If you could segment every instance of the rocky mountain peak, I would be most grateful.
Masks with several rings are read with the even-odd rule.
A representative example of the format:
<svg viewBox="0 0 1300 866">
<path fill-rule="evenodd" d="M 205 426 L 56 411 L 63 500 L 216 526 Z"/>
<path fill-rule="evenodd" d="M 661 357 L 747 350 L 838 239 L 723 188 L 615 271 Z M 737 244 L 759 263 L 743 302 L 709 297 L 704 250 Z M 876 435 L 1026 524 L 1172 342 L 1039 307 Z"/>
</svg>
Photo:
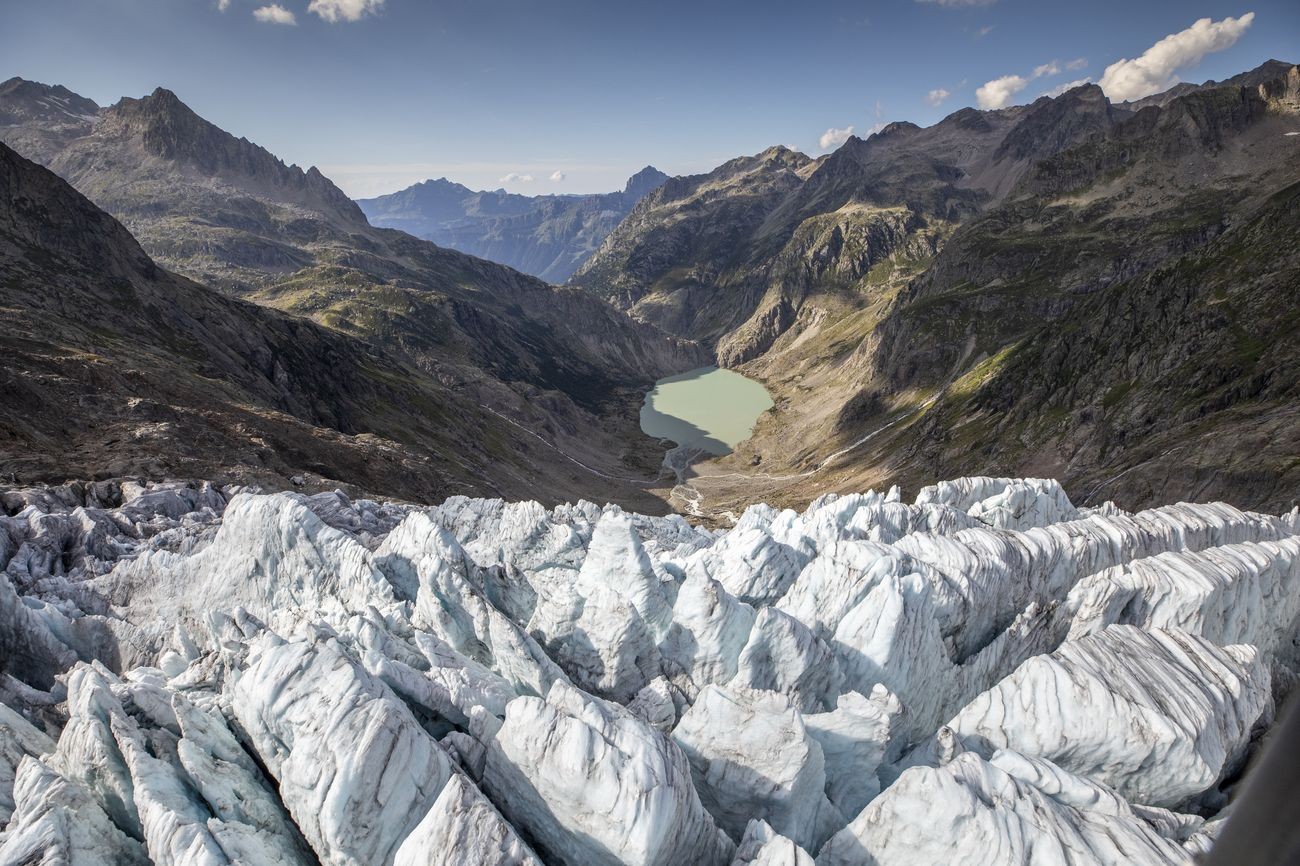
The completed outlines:
<svg viewBox="0 0 1300 866">
<path fill-rule="evenodd" d="M 781 145 L 777 145 L 766 149 L 752 158 L 742 158 L 727 164 L 766 165 L 781 168 L 799 168 L 807 164 L 810 160 L 806 155 Z"/>
<path fill-rule="evenodd" d="M 439 190 L 441 189 L 452 190 L 469 194 L 472 192 L 468 187 L 456 182 L 450 181 L 446 176 L 435 179 L 427 179 L 415 185 L 415 188 L 430 190 Z"/>
<path fill-rule="evenodd" d="M 217 174 L 222 169 L 220 153 L 233 137 L 194 112 L 172 91 L 159 87 L 146 97 L 138 98 L 125 97 L 108 109 L 106 115 L 109 122 L 128 136 L 138 137 L 149 152 L 159 158 L 188 162 L 210 174 Z"/>
<path fill-rule="evenodd" d="M 1044 97 L 1034 102 L 1024 116 L 1008 134 L 994 154 L 994 161 L 1032 159 L 1041 159 L 1099 136 L 1114 126 L 1119 117 L 1100 87 L 1094 84 L 1085 84 L 1070 90 L 1054 98 Z"/>
<path fill-rule="evenodd" d="M 991 132 L 992 126 L 984 113 L 972 107 L 965 107 L 954 112 L 943 119 L 939 124 L 955 126 L 959 128 L 977 132 Z"/>
<path fill-rule="evenodd" d="M 894 136 L 908 135 L 921 131 L 920 127 L 914 123 L 906 121 L 895 121 L 885 125 L 877 132 L 872 134 L 867 138 L 886 138 Z"/>
<path fill-rule="evenodd" d="M 638 201 L 650 192 L 664 183 L 670 177 L 653 166 L 648 165 L 629 178 L 624 188 L 624 196 L 630 197 L 632 202 Z"/>
<path fill-rule="evenodd" d="M 144 98 L 124 98 L 106 110 L 104 134 L 136 140 L 150 156 L 176 163 L 182 168 L 235 185 L 253 194 L 271 195 L 311 209 L 345 224 L 365 223 L 365 217 L 356 205 L 314 166 L 305 172 L 296 165 L 287 165 L 268 151 L 244 138 L 238 138 L 198 115 L 171 90 L 160 87 Z"/>
</svg>

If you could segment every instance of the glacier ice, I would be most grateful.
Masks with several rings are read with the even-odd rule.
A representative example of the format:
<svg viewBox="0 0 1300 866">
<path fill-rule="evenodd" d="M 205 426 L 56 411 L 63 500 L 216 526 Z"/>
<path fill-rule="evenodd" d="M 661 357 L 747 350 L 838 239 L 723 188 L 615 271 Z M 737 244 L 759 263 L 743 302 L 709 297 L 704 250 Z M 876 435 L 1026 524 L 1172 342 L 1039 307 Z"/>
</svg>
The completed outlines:
<svg viewBox="0 0 1300 866">
<path fill-rule="evenodd" d="M 1011 751 L 998 751 L 987 761 L 969 751 L 938 767 L 915 767 L 907 771 L 822 848 L 816 866 L 904 866 L 945 863 L 1050 864 L 1131 864 L 1135 865 L 1185 863 L 1185 851 L 1177 840 L 1164 837 L 1153 824 L 1112 791 L 1043 762 L 1034 762 Z"/>
<path fill-rule="evenodd" d="M 740 688 L 721 688 L 710 685 L 703 690 L 675 729 L 672 737 L 690 762 L 692 776 L 702 801 L 720 826 L 739 842 L 751 818 L 758 818 L 805 848 L 816 849 L 826 837 L 828 829 L 844 822 L 826 796 L 825 759 L 819 742 L 809 734 L 799 710 L 781 693 Z"/>
<path fill-rule="evenodd" d="M 1132 626 L 1119 625 L 1065 644 L 1053 653 L 1032 658 L 996 686 L 977 697 L 946 725 L 967 745 L 986 752 L 1004 747 L 1053 761 L 1065 769 L 1110 785 L 1131 801 L 1154 806 L 1176 806 L 1211 787 L 1241 762 L 1256 724 L 1271 715 L 1272 699 L 1268 672 L 1255 648 L 1244 644 L 1221 647 L 1186 632 L 1144 631 Z"/>
<path fill-rule="evenodd" d="M 802 512 L 754 504 L 726 531 L 584 502 L 555 507 L 456 496 L 436 508 L 192 483 L 107 482 L 3 491 L 0 495 L 0 866 L 27 864 L 740 864 L 1181 864 L 1213 845 L 1244 766 L 1300 672 L 1300 511 L 1272 517 L 1218 504 L 1176 504 L 1130 514 L 1112 505 L 1077 509 L 1054 480 L 969 477 L 930 486 L 906 503 L 899 490 L 823 496 Z"/>
</svg>

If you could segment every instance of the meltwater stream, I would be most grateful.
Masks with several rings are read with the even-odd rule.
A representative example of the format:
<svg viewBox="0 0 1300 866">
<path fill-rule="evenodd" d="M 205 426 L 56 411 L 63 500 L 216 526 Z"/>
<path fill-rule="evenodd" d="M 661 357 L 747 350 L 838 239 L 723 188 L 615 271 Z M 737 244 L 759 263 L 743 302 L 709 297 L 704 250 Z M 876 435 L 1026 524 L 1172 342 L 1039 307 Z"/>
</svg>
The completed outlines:
<svg viewBox="0 0 1300 866">
<path fill-rule="evenodd" d="M 640 428 L 649 435 L 671 440 L 686 448 L 702 450 L 715 455 L 724 455 L 750 436 L 758 416 L 774 404 L 764 386 L 733 371 L 710 366 L 659 380 L 646 397 L 640 413 Z"/>
</svg>

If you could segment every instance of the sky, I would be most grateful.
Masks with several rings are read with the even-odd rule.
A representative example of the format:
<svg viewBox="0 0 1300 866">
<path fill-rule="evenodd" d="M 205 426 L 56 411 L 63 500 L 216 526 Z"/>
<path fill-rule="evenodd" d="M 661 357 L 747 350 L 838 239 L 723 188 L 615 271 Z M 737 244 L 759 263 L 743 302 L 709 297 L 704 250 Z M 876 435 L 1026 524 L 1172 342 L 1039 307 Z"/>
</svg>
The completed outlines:
<svg viewBox="0 0 1300 866">
<path fill-rule="evenodd" d="M 964 106 L 995 107 L 1026 102 L 1076 81 L 1098 81 L 1113 99 L 1139 96 L 1184 80 L 1222 79 L 1272 58 L 1300 61 L 1300 3 L 1295 0 L 807 0 L 779 3 L 753 0 L 277 0 L 0 0 L 0 80 L 15 76 L 65 86 L 104 105 L 166 86 L 207 119 L 301 166 L 316 165 L 355 198 L 390 192 L 427 178 L 444 176 L 476 189 L 504 188 L 527 194 L 601 192 L 621 188 L 628 176 L 649 163 L 672 175 L 704 172 L 734 157 L 781 143 L 815 156 L 897 119 L 927 125 Z"/>
</svg>

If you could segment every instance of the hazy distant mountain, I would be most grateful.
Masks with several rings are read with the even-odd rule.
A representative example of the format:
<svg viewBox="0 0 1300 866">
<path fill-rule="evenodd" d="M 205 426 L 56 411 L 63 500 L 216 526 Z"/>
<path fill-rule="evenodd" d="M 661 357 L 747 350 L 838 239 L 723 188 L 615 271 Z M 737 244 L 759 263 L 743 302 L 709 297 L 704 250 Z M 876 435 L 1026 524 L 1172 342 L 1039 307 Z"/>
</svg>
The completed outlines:
<svg viewBox="0 0 1300 866">
<path fill-rule="evenodd" d="M 11 83 L 0 97 L 0 112 L 16 123 L 0 126 L 0 139 L 16 143 L 126 225 L 148 253 L 166 267 L 236 295 L 301 316 L 366 341 L 455 390 L 470 402 L 501 412 L 595 466 L 618 467 L 624 455 L 646 448 L 626 401 L 639 401 L 642 386 L 662 375 L 699 365 L 705 357 L 698 349 L 633 320 L 579 289 L 555 287 L 506 267 L 443 248 L 398 231 L 371 227 L 360 209 L 317 170 L 287 166 L 261 147 L 230 135 L 194 113 L 172 93 L 161 88 L 143 99 L 125 99 L 92 115 L 45 110 L 70 99 L 61 88 Z M 578 493 L 609 495 L 609 482 L 589 472 L 583 488 L 575 463 L 562 469 Z"/>
<path fill-rule="evenodd" d="M 555 283 L 564 282 L 597 248 L 640 199 L 667 180 L 668 176 L 649 165 L 629 179 L 623 191 L 597 195 L 545 195 L 530 197 L 499 190 L 477 192 L 443 178 L 425 181 L 395 193 L 357 202 L 373 225 L 399 229 L 444 246 L 498 262 Z"/>
<path fill-rule="evenodd" d="M 571 280 L 648 322 L 714 347 L 720 362 L 764 379 L 778 402 L 730 465 L 763 464 L 762 477 L 816 470 L 764 495 L 804 502 L 834 485 L 850 490 L 897 479 L 914 485 L 964 473 L 1060 476 L 1081 499 L 1093 494 L 1135 506 L 1167 497 L 1226 498 L 1243 504 L 1290 506 L 1300 493 L 1295 308 L 1294 185 L 1299 182 L 1300 76 L 1294 66 L 1273 61 L 1220 85 L 1193 86 L 1140 107 L 1111 104 L 1095 84 L 999 112 L 964 109 L 925 129 L 899 122 L 815 160 L 781 148 L 731 161 L 706 175 L 672 179 L 642 201 Z"/>
</svg>

